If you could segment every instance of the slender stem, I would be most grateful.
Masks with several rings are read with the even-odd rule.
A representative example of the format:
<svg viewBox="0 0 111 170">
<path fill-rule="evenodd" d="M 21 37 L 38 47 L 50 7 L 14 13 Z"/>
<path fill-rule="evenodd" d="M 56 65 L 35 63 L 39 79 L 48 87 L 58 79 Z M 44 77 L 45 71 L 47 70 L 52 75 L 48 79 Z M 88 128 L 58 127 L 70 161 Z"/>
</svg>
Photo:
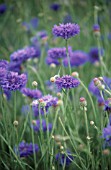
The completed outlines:
<svg viewBox="0 0 111 170">
<path fill-rule="evenodd" d="M 91 102 L 92 107 L 95 119 L 96 122 L 96 112 L 94 104 L 91 96 L 88 90 L 82 81 L 78 78 L 78 79 L 83 87 L 87 93 Z"/>
<path fill-rule="evenodd" d="M 68 50 L 68 40 L 66 38 L 66 51 L 68 62 L 69 72 L 71 75 L 71 67 L 70 62 L 70 58 Z"/>
<path fill-rule="evenodd" d="M 16 103 L 16 90 L 14 93 L 14 122 L 16 119 L 16 106 L 17 108 Z"/>
</svg>

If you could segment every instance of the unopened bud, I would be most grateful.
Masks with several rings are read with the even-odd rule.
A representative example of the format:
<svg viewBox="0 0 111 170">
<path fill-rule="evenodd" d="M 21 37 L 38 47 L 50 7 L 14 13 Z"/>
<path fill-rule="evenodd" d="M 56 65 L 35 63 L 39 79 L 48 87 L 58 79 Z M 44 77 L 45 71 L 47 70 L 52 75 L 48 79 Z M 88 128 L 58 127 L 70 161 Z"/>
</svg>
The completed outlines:
<svg viewBox="0 0 111 170">
<path fill-rule="evenodd" d="M 81 97 L 80 100 L 80 106 L 82 107 L 86 107 L 87 106 L 87 102 L 85 98 L 83 97 Z"/>
<path fill-rule="evenodd" d="M 58 97 L 61 97 L 62 94 L 59 92 L 57 94 Z"/>
<path fill-rule="evenodd" d="M 98 78 L 94 78 L 93 81 L 95 86 L 97 86 L 102 83 L 100 81 Z"/>
<path fill-rule="evenodd" d="M 36 120 L 32 120 L 32 124 L 35 125 L 36 125 Z"/>
<path fill-rule="evenodd" d="M 91 139 L 88 135 L 87 138 L 87 140 L 90 140 Z"/>
<path fill-rule="evenodd" d="M 62 146 L 60 146 L 60 150 L 63 150 L 65 148 Z"/>
<path fill-rule="evenodd" d="M 52 166 L 52 170 L 55 170 L 55 168 L 56 167 Z"/>
<path fill-rule="evenodd" d="M 13 123 L 14 126 L 18 126 L 18 121 L 16 119 Z"/>
<path fill-rule="evenodd" d="M 51 68 L 56 68 L 56 64 L 53 63 L 51 64 L 50 65 Z"/>
<path fill-rule="evenodd" d="M 57 103 L 58 107 L 59 106 L 63 104 L 63 101 L 62 100 L 58 100 Z"/>
<path fill-rule="evenodd" d="M 38 85 L 39 84 L 35 81 L 33 81 L 32 84 L 32 86 L 37 87 Z"/>
<path fill-rule="evenodd" d="M 94 121 L 90 121 L 90 125 L 94 125 Z"/>
<path fill-rule="evenodd" d="M 77 72 L 72 72 L 72 76 L 76 78 L 80 77 L 79 76 L 79 73 Z"/>
<path fill-rule="evenodd" d="M 55 78 L 53 77 L 51 77 L 50 80 L 50 82 L 55 82 Z"/>
</svg>

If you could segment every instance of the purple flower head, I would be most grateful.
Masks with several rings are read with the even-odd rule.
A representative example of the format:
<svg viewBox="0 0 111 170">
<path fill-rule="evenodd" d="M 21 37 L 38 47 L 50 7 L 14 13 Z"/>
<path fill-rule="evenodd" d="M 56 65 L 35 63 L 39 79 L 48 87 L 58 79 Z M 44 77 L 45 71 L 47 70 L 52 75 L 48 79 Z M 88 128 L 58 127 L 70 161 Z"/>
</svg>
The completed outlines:
<svg viewBox="0 0 111 170">
<path fill-rule="evenodd" d="M 38 99 L 38 98 L 42 97 L 42 92 L 40 90 L 36 89 L 34 90 L 33 88 L 33 90 L 25 87 L 21 89 L 21 93 L 29 97 L 30 98 Z"/>
<path fill-rule="evenodd" d="M 11 61 L 8 66 L 8 70 L 11 71 L 20 73 L 21 69 L 21 62 L 18 62 L 14 61 L 16 62 Z"/>
<path fill-rule="evenodd" d="M 4 78 L 7 72 L 8 65 L 8 61 L 4 60 L 0 60 L 0 85 L 3 78 Z"/>
<path fill-rule="evenodd" d="M 48 36 L 48 34 L 46 30 L 42 30 L 42 31 L 37 32 L 36 36 L 40 39 L 42 39 Z"/>
<path fill-rule="evenodd" d="M 0 14 L 6 13 L 4 12 L 8 9 L 7 8 L 6 4 L 2 3 L 4 4 L 0 4 Z"/>
<path fill-rule="evenodd" d="M 51 131 L 52 129 L 52 124 L 50 122 L 47 127 L 46 120 L 42 120 L 42 129 L 45 133 L 47 130 Z M 40 124 L 40 120 L 36 120 L 33 124 L 32 126 L 35 132 L 39 132 L 40 130 L 41 125 Z"/>
<path fill-rule="evenodd" d="M 47 87 L 46 88 L 50 91 L 54 93 L 60 92 L 60 88 L 59 90 L 56 85 L 54 84 L 56 83 L 53 83 L 49 80 L 48 79 L 45 83 Z"/>
<path fill-rule="evenodd" d="M 65 75 L 65 76 L 60 77 L 55 80 L 55 83 L 59 89 L 65 88 L 66 89 L 74 88 L 79 86 L 80 83 L 79 80 L 69 75 Z"/>
<path fill-rule="evenodd" d="M 32 46 L 31 47 L 27 47 L 23 49 L 20 49 L 16 51 L 10 55 L 10 60 L 14 62 L 21 62 L 21 63 L 25 61 L 30 58 L 34 58 L 38 57 L 36 58 L 40 57 L 40 48 L 39 48 Z"/>
<path fill-rule="evenodd" d="M 53 3 L 50 5 L 50 9 L 52 9 L 54 11 L 58 11 L 61 7 L 61 5 L 57 3 Z"/>
<path fill-rule="evenodd" d="M 30 24 L 33 29 L 36 29 L 38 26 L 38 18 L 35 17 L 30 20 Z"/>
<path fill-rule="evenodd" d="M 39 150 L 39 148 L 37 144 L 27 143 L 23 141 L 19 144 L 18 148 L 17 145 L 14 149 L 16 154 L 20 156 L 21 157 L 27 157 L 31 155 L 35 152 L 38 152 Z"/>
<path fill-rule="evenodd" d="M 54 59 L 50 57 L 46 57 L 46 62 L 48 65 L 55 64 L 56 66 L 60 65 L 60 61 L 59 61 L 56 59 Z"/>
<path fill-rule="evenodd" d="M 105 141 L 104 145 L 106 146 L 104 147 L 109 146 L 111 147 L 111 114 L 109 117 L 109 122 L 106 128 L 103 128 L 102 135 L 102 137 Z"/>
<path fill-rule="evenodd" d="M 94 32 L 99 31 L 100 31 L 100 26 L 98 24 L 94 24 L 93 26 L 93 30 Z"/>
<path fill-rule="evenodd" d="M 49 107 L 53 106 L 56 107 L 57 106 L 58 98 L 56 97 L 52 97 L 54 96 L 47 94 L 49 95 L 44 96 L 38 100 L 34 100 L 32 103 L 32 108 L 35 116 L 38 116 L 39 114 L 39 104 L 40 106 L 40 114 L 44 114 L 44 109 L 45 107 L 45 111 L 48 112 Z M 42 100 L 42 103 L 45 105 L 43 106 L 41 105 L 40 100 Z"/>
<path fill-rule="evenodd" d="M 4 90 L 8 90 L 12 91 L 19 90 L 25 86 L 27 82 L 27 75 L 25 74 L 18 75 L 18 73 L 17 72 L 13 72 L 9 71 L 2 80 L 1 82 L 1 86 Z"/>
<path fill-rule="evenodd" d="M 55 156 L 55 158 L 59 165 L 64 166 L 64 164 L 67 166 L 69 166 L 73 160 L 74 159 L 69 150 L 68 152 L 67 150 L 66 154 L 64 153 L 65 154 L 59 153 Z"/>
<path fill-rule="evenodd" d="M 80 28 L 78 24 L 72 23 L 69 23 L 65 24 L 59 24 L 59 26 L 55 25 L 54 26 L 52 30 L 53 34 L 54 35 L 58 37 L 61 37 L 65 39 L 68 39 L 80 33 Z"/>
<path fill-rule="evenodd" d="M 108 112 L 109 113 L 111 113 L 111 98 L 108 98 L 105 102 L 105 106 L 104 110 Z"/>
<path fill-rule="evenodd" d="M 66 50 L 66 48 L 64 47 L 62 48 L 53 48 L 48 50 L 48 57 L 49 57 L 53 59 L 59 59 L 67 57 Z M 70 46 L 68 49 L 69 53 L 73 52 L 72 51 L 72 49 Z"/>
<path fill-rule="evenodd" d="M 97 47 L 94 47 L 90 49 L 89 56 L 89 60 L 91 63 L 95 63 L 99 61 L 99 51 Z M 100 51 L 101 56 L 103 56 L 104 52 L 103 48 L 101 48 Z"/>
<path fill-rule="evenodd" d="M 6 60 L 0 60 L 0 67 L 5 68 L 7 69 L 9 62 Z"/>
<path fill-rule="evenodd" d="M 73 52 L 70 54 L 70 63 L 71 67 L 76 67 L 80 66 L 84 64 L 88 61 L 88 54 L 82 51 L 78 50 Z M 67 67 L 68 67 L 68 60 L 66 57 L 63 61 L 64 66 Z"/>
</svg>

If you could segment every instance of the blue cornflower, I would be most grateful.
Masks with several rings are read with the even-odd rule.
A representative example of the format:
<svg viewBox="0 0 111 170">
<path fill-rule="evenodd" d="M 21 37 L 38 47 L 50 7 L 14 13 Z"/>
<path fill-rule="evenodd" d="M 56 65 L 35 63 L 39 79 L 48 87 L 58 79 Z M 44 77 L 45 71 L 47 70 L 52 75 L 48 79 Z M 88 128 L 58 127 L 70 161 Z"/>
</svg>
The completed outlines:
<svg viewBox="0 0 111 170">
<path fill-rule="evenodd" d="M 2 80 L 1 82 L 1 86 L 3 89 L 4 90 L 8 90 L 12 91 L 19 90 L 25 86 L 27 82 L 27 75 L 23 73 L 23 74 L 20 75 L 16 72 L 14 72 L 8 71 L 5 76 Z"/>
<path fill-rule="evenodd" d="M 40 90 L 36 89 L 32 89 L 24 87 L 24 88 L 21 89 L 21 93 L 24 94 L 24 95 L 29 97 L 30 98 L 38 99 L 38 98 L 42 97 L 42 92 Z"/>
<path fill-rule="evenodd" d="M 88 54 L 80 50 L 79 50 L 72 52 L 70 55 L 70 60 L 69 58 L 70 62 L 71 67 L 76 67 L 80 66 L 84 64 L 88 61 Z M 64 66 L 67 67 L 68 67 L 68 58 L 65 58 L 63 61 Z"/>
<path fill-rule="evenodd" d="M 37 144 L 27 143 L 23 141 L 19 144 L 19 145 L 14 148 L 16 154 L 20 156 L 21 157 L 27 157 L 31 155 L 35 152 L 38 152 L 39 150 L 39 148 Z"/>
<path fill-rule="evenodd" d="M 69 75 L 64 75 L 66 76 L 58 77 L 55 81 L 55 83 L 59 89 L 65 88 L 66 89 L 74 88 L 79 86 L 80 83 L 79 80 Z"/>
<path fill-rule="evenodd" d="M 50 5 L 50 9 L 55 10 L 53 11 L 58 11 L 60 9 L 61 5 L 57 3 L 53 3 Z"/>
<path fill-rule="evenodd" d="M 47 127 L 46 120 L 43 119 L 42 122 L 42 129 L 45 133 L 47 130 L 51 131 L 52 129 L 52 124 L 50 123 L 49 122 Z M 33 128 L 35 132 L 39 132 L 40 130 L 41 125 L 39 124 L 41 123 L 40 120 L 35 120 L 31 123 L 33 123 L 32 128 Z"/>
<path fill-rule="evenodd" d="M 111 147 L 111 116 L 110 114 L 109 121 L 109 122 L 106 128 L 103 128 L 102 135 L 102 137 L 105 141 L 104 145 L 106 146 L 104 147 L 109 146 Z"/>
<path fill-rule="evenodd" d="M 4 4 L 0 4 L 0 14 L 6 13 L 5 12 L 7 9 L 7 5 L 3 3 Z"/>
<path fill-rule="evenodd" d="M 72 23 L 69 23 L 65 24 L 59 24 L 59 26 L 55 25 L 54 26 L 52 30 L 53 34 L 54 35 L 58 37 L 61 37 L 67 40 L 68 39 L 80 33 L 80 28 L 78 24 Z"/>
<path fill-rule="evenodd" d="M 40 57 L 40 48 L 34 47 L 36 46 L 30 46 L 32 47 L 27 47 L 23 49 L 20 49 L 14 52 L 10 55 L 10 58 L 11 62 L 21 62 L 21 63 L 27 60 L 28 59 L 32 58 L 36 58 Z"/>
<path fill-rule="evenodd" d="M 99 62 L 99 49 L 96 47 L 92 47 L 89 52 L 89 60 L 92 64 L 93 63 Z M 103 48 L 101 48 L 100 51 L 101 56 L 103 56 L 104 52 Z"/>
<path fill-rule="evenodd" d="M 38 116 L 39 114 L 39 110 L 40 112 L 40 114 L 44 114 L 44 108 L 47 113 L 48 111 L 51 106 L 56 107 L 57 106 L 58 98 L 57 97 L 53 97 L 53 96 L 49 94 L 47 95 L 46 95 L 39 99 L 38 100 L 34 100 L 32 103 L 32 108 L 35 116 Z M 40 109 L 39 107 L 40 105 Z"/>
<path fill-rule="evenodd" d="M 73 157 L 70 152 L 71 151 L 67 151 L 65 155 L 65 153 L 58 153 L 55 157 L 55 158 L 59 165 L 65 166 L 63 165 L 68 166 L 72 163 L 72 162 L 74 158 Z"/>
</svg>

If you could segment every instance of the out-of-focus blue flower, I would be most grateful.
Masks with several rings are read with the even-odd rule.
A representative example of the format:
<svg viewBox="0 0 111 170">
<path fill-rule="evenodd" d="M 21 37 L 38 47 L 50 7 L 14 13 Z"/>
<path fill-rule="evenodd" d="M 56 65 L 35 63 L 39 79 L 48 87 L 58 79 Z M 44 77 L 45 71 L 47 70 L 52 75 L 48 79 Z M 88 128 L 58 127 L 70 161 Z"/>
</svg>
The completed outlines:
<svg viewBox="0 0 111 170">
<path fill-rule="evenodd" d="M 27 82 L 27 75 L 26 74 L 22 74 L 20 75 L 16 72 L 14 72 L 8 71 L 5 76 L 2 80 L 1 82 L 1 86 L 3 89 L 4 90 L 8 90 L 12 91 L 19 90 L 25 86 Z"/>
<path fill-rule="evenodd" d="M 61 47 L 57 48 L 52 48 L 48 50 L 47 54 L 48 54 L 46 59 L 46 63 L 49 65 L 53 64 L 57 65 L 61 64 L 62 60 L 63 59 L 67 57 L 66 48 L 65 47 L 59 48 Z M 69 45 L 68 49 L 69 55 L 72 53 L 72 49 Z"/>
<path fill-rule="evenodd" d="M 72 162 L 74 158 L 73 157 L 69 151 L 67 151 L 66 154 L 64 153 L 65 154 L 59 153 L 55 156 L 55 158 L 59 165 L 63 166 L 66 165 L 64 166 L 69 166 Z"/>
<path fill-rule="evenodd" d="M 89 60 L 92 64 L 93 63 L 99 62 L 99 49 L 96 47 L 92 47 L 89 52 Z M 104 52 L 103 48 L 101 48 L 100 51 L 101 56 L 103 56 Z"/>
<path fill-rule="evenodd" d="M 56 93 L 60 91 L 61 90 L 57 88 L 55 84 L 56 83 L 53 83 L 49 80 L 48 79 L 45 83 L 47 87 L 46 88 L 50 91 L 54 93 Z"/>
<path fill-rule="evenodd" d="M 65 24 L 74 22 L 72 20 L 72 19 L 71 15 L 67 14 L 64 18 L 63 23 Z"/>
<path fill-rule="evenodd" d="M 55 25 L 54 26 L 52 30 L 53 35 L 58 36 L 56 37 L 61 37 L 67 40 L 68 39 L 74 36 L 75 36 L 80 33 L 80 28 L 78 24 L 72 23 L 69 23 L 65 24 L 59 24 L 59 26 Z"/>
<path fill-rule="evenodd" d="M 27 143 L 23 141 L 17 146 L 15 146 L 14 150 L 16 154 L 20 156 L 21 157 L 27 157 L 33 154 L 35 153 L 33 152 L 38 152 L 39 150 L 39 148 L 37 144 Z"/>
<path fill-rule="evenodd" d="M 69 58 L 71 67 L 76 67 L 80 66 L 84 64 L 88 61 L 88 54 L 82 51 L 78 50 L 73 52 L 70 54 L 70 60 Z M 68 58 L 65 58 L 63 61 L 64 66 L 67 67 L 68 67 Z"/>
<path fill-rule="evenodd" d="M 57 3 L 53 3 L 50 5 L 50 9 L 52 9 L 54 11 L 58 11 L 61 7 L 61 5 Z"/>
<path fill-rule="evenodd" d="M 95 32 L 96 31 L 100 31 L 100 26 L 98 24 L 94 24 L 93 27 L 93 31 Z"/>
<path fill-rule="evenodd" d="M 27 114 L 30 110 L 30 106 L 28 105 L 23 105 L 21 110 L 22 114 L 27 115 Z"/>
<path fill-rule="evenodd" d="M 20 49 L 14 52 L 10 55 L 10 58 L 11 62 L 20 62 L 18 63 L 22 62 L 21 63 L 25 61 L 30 58 L 36 58 L 40 57 L 40 48 L 39 48 L 32 46 L 31 47 L 27 47 L 23 49 Z"/>
<path fill-rule="evenodd" d="M 58 77 L 55 81 L 55 83 L 59 89 L 65 88 L 66 89 L 74 88 L 79 86 L 80 83 L 79 80 L 69 75 L 64 75 L 66 76 Z"/>
<path fill-rule="evenodd" d="M 111 113 L 111 98 L 109 98 L 105 101 L 105 105 L 104 106 L 106 107 L 103 109 L 109 113 Z"/>
<path fill-rule="evenodd" d="M 4 78 L 7 72 L 8 64 L 9 64 L 8 61 L 4 60 L 0 60 L 0 85 L 3 78 Z"/>
<path fill-rule="evenodd" d="M 20 73 L 21 69 L 21 60 L 20 62 L 16 62 L 15 60 L 15 62 L 11 61 L 8 66 L 8 70 L 11 71 Z"/>
<path fill-rule="evenodd" d="M 24 94 L 24 95 L 29 97 L 30 98 L 38 99 L 38 98 L 42 97 L 42 92 L 40 90 L 36 89 L 30 89 L 25 87 L 21 89 L 21 93 Z"/>
<path fill-rule="evenodd" d="M 106 141 L 104 141 L 104 146 L 106 147 L 108 147 L 106 146 L 111 147 L 111 116 L 110 114 L 109 123 L 106 128 L 103 128 L 102 134 L 102 138 Z"/>
<path fill-rule="evenodd" d="M 3 3 L 4 4 L 0 4 L 0 14 L 6 13 L 5 12 L 7 9 L 7 5 Z"/>
<path fill-rule="evenodd" d="M 23 22 L 22 25 L 26 30 L 28 32 L 29 32 L 33 29 L 36 29 L 38 26 L 38 18 L 35 18 L 35 17 L 31 19 L 30 22 Z"/>
<path fill-rule="evenodd" d="M 48 111 L 48 110 L 51 106 L 56 107 L 57 106 L 58 98 L 57 97 L 53 97 L 53 96 L 49 94 L 44 96 L 38 100 L 34 100 L 32 103 L 32 108 L 35 116 L 38 116 L 39 114 L 44 114 L 44 108 L 47 113 Z M 41 101 L 43 102 L 40 102 Z M 39 112 L 40 110 L 40 113 Z"/>
<path fill-rule="evenodd" d="M 49 65 L 53 64 L 57 65 L 55 66 L 60 65 L 60 61 L 59 61 L 56 59 L 54 59 L 50 57 L 46 57 L 46 63 Z"/>
<path fill-rule="evenodd" d="M 42 30 L 42 31 L 37 32 L 36 36 L 40 39 L 42 39 L 48 36 L 48 34 L 46 30 Z"/>
<path fill-rule="evenodd" d="M 32 128 L 33 128 L 35 132 L 39 132 L 41 130 L 40 127 L 41 129 L 41 124 L 40 120 L 35 120 L 32 126 Z M 47 127 L 46 120 L 42 120 L 42 129 L 45 133 L 47 130 L 51 131 L 52 129 L 52 124 L 50 123 L 49 122 Z"/>
</svg>

